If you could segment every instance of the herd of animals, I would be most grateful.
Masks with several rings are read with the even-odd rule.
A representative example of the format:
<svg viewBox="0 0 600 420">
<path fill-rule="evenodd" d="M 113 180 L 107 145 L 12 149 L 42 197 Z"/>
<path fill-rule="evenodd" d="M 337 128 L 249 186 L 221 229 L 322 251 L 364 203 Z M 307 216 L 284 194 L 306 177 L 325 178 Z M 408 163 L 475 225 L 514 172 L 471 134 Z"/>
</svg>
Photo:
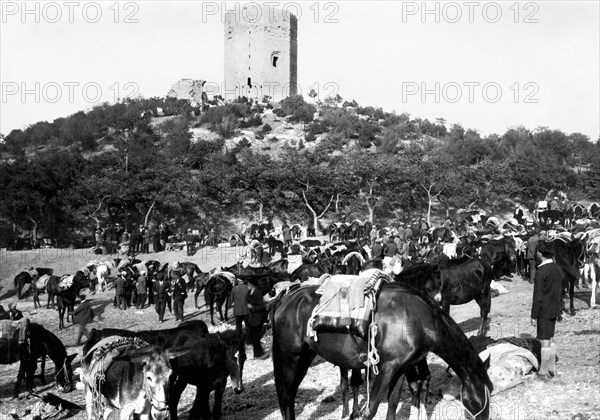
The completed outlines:
<svg viewBox="0 0 600 420">
<path fill-rule="evenodd" d="M 245 266 L 241 263 L 204 273 L 192 262 L 162 263 L 131 258 L 111 261 L 94 261 L 71 276 L 53 276 L 53 270 L 41 268 L 20 272 L 13 281 L 20 299 L 25 284 L 31 283 L 35 300 L 42 289 L 48 293 L 47 307 L 53 307 L 55 298 L 61 327 L 84 287 L 92 293 L 104 290 L 110 277 L 125 271 L 130 281 L 142 273 L 146 273 L 149 289 L 157 277 L 169 278 L 175 270 L 185 277 L 198 307 L 198 296 L 203 290 L 212 325 L 215 304 L 221 321 L 226 321 L 229 295 L 238 279 L 253 283 L 264 293 L 277 296 L 271 301 L 269 319 L 273 333 L 272 357 L 277 397 L 284 419 L 295 419 L 294 405 L 298 389 L 316 354 L 340 367 L 343 415 L 348 416 L 348 372 L 352 371 L 350 383 L 355 391 L 352 418 L 373 418 L 384 395 L 388 397 L 388 418 L 394 418 L 405 376 L 414 404 L 418 406 L 423 391 L 426 399 L 430 375 L 426 360 L 428 352 L 438 354 L 462 381 L 461 400 L 466 410 L 476 419 L 489 419 L 492 385 L 486 373 L 490 361 L 482 362 L 470 341 L 449 315 L 450 306 L 475 301 L 480 308 L 481 323 L 478 334 L 484 334 L 491 307 L 491 285 L 493 280 L 513 273 L 528 277 L 527 240 L 536 231 L 522 227 L 510 229 L 511 233 L 497 236 L 497 224 L 480 225 L 481 229 L 460 237 L 448 227 L 428 231 L 428 252 L 419 260 L 397 258 L 394 267 L 386 265 L 382 259 L 370 259 L 368 230 L 361 223 L 351 239 L 338 234 L 341 241 L 326 243 L 316 238 L 294 238 L 303 255 L 303 264 L 290 273 L 287 259 L 283 258 L 263 266 Z M 159 420 L 169 415 L 176 420 L 179 399 L 187 384 L 196 385 L 196 397 L 190 412 L 190 419 L 220 418 L 224 390 L 229 376 L 236 394 L 243 391 L 243 371 L 245 360 L 244 338 L 233 331 L 211 334 L 202 320 L 191 320 L 167 330 L 135 331 L 113 329 L 93 330 L 83 349 L 82 374 L 89 420 L 106 410 L 121 409 L 121 418 L 144 412 Z M 381 284 L 373 320 L 379 328 L 362 337 L 337 332 L 320 334 L 318 341 L 307 333 L 307 322 L 319 300 L 317 279 L 336 274 L 357 275 L 373 272 L 383 273 L 390 281 Z M 570 299 L 569 314 L 574 315 L 573 296 L 577 281 L 586 273 L 593 282 L 592 291 L 596 289 L 595 274 L 599 267 L 600 228 L 589 225 L 576 224 L 572 231 L 548 232 L 547 239 L 555 245 L 557 263 L 564 273 L 564 289 Z M 46 354 L 54 361 L 56 383 L 65 391 L 71 391 L 73 355 L 67 355 L 66 348 L 55 335 L 40 325 L 31 323 L 29 332 L 31 353 L 22 357 L 15 390 L 17 396 L 23 378 L 31 392 L 37 360 L 42 359 L 42 381 Z M 358 407 L 358 390 L 366 364 L 366 355 L 371 356 L 372 342 L 377 342 L 379 375 L 374 376 L 366 406 Z M 277 243 L 265 226 L 263 243 L 284 255 L 290 250 Z M 394 228 L 381 228 L 378 235 L 394 236 Z M 213 409 L 209 405 L 209 393 L 215 392 Z M 411 334 L 406 334 L 405 327 L 411 325 Z M 596 304 L 593 292 L 591 306 Z"/>
</svg>

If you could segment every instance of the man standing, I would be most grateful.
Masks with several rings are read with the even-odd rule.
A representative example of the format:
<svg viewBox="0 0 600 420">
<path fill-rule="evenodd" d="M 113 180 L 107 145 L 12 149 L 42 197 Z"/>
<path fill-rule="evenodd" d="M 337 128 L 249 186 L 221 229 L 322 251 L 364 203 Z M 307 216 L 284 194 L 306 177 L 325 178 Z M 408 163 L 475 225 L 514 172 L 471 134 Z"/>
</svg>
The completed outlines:
<svg viewBox="0 0 600 420">
<path fill-rule="evenodd" d="M 171 291 L 169 282 L 165 279 L 163 274 L 159 274 L 154 284 L 153 292 L 155 299 L 155 309 L 159 317 L 159 322 L 164 322 L 164 316 L 168 295 Z"/>
<path fill-rule="evenodd" d="M 265 353 L 261 343 L 261 339 L 264 334 L 265 330 L 264 326 L 268 318 L 268 314 L 261 290 L 252 284 L 248 282 L 248 338 L 253 347 L 254 358 L 261 358 Z"/>
<path fill-rule="evenodd" d="M 143 241 L 142 252 L 148 254 L 149 252 L 149 247 L 151 239 L 151 233 L 150 229 L 146 226 L 144 229 L 143 237 Z"/>
<path fill-rule="evenodd" d="M 119 309 L 126 310 L 127 306 L 125 293 L 125 289 L 126 283 L 125 278 L 127 274 L 124 270 L 117 277 L 114 283 L 115 291 L 115 295 L 116 305 Z"/>
<path fill-rule="evenodd" d="M 173 271 L 173 298 L 175 317 L 176 321 L 183 321 L 184 313 L 184 303 L 187 296 L 187 288 L 186 284 L 184 280 L 177 271 Z"/>
<path fill-rule="evenodd" d="M 538 374 L 540 378 L 545 379 L 555 376 L 556 372 L 555 364 L 556 360 L 556 347 L 553 342 L 556 320 L 561 315 L 562 301 L 562 281 L 563 275 L 561 269 L 553 260 L 555 251 L 550 243 L 543 242 L 538 245 L 537 253 L 541 262 L 535 275 L 533 297 L 531 313 L 531 324 L 537 327 L 537 337 L 541 343 L 541 362 Z"/>
<path fill-rule="evenodd" d="M 144 309 L 146 301 L 147 295 L 147 281 L 146 272 L 141 271 L 137 279 L 136 284 L 136 288 L 138 296 L 136 304 L 136 309 Z"/>
<path fill-rule="evenodd" d="M 187 254 L 187 256 L 192 256 L 194 253 L 194 244 L 195 246 L 194 236 L 192 232 L 192 229 L 188 229 L 185 238 Z"/>
<path fill-rule="evenodd" d="M 82 299 L 79 305 L 75 309 L 72 314 L 73 323 L 78 325 L 78 333 L 76 341 L 76 345 L 79 345 L 82 337 L 84 334 L 89 339 L 89 332 L 87 329 L 86 325 L 92 322 L 95 315 L 93 310 L 90 304 L 85 295 L 80 298 Z"/>
<path fill-rule="evenodd" d="M 237 283 L 233 288 L 231 292 L 231 296 L 233 308 L 233 314 L 235 319 L 236 331 L 240 337 L 242 334 L 242 324 L 246 324 L 246 329 L 249 330 L 248 323 L 249 312 L 248 305 L 248 299 L 249 291 L 246 280 L 240 281 L 239 279 Z"/>
<path fill-rule="evenodd" d="M 383 259 L 383 247 L 381 243 L 382 239 L 376 239 L 374 244 L 371 250 L 371 258 L 374 259 Z"/>
<path fill-rule="evenodd" d="M 292 241 L 291 229 L 287 223 L 283 223 L 285 224 L 282 227 L 282 233 L 284 245 L 286 249 L 291 245 Z"/>
</svg>

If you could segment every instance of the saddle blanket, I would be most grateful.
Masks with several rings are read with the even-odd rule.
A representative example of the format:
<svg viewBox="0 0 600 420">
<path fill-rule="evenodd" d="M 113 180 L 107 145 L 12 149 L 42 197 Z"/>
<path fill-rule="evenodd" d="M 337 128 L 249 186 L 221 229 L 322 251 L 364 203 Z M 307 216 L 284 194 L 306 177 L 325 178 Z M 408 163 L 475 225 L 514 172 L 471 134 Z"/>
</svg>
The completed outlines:
<svg viewBox="0 0 600 420">
<path fill-rule="evenodd" d="M 288 273 L 291 274 L 291 273 L 302 265 L 302 255 L 289 255 L 287 256 L 288 262 Z"/>
<path fill-rule="evenodd" d="M 39 290 L 45 288 L 50 278 L 51 277 L 47 274 L 43 274 L 36 282 L 36 288 Z"/>
<path fill-rule="evenodd" d="M 319 303 L 313 310 L 312 315 L 308 322 L 308 335 L 317 341 L 317 332 L 350 333 L 362 338 L 367 338 L 371 315 L 374 309 L 376 296 L 382 281 L 391 282 L 391 278 L 381 270 L 371 269 L 364 272 L 359 275 L 335 275 L 325 279 L 322 285 L 315 293 L 322 294 Z"/>
<path fill-rule="evenodd" d="M 29 321 L 26 317 L 18 321 L 4 320 L 0 321 L 0 364 L 10 364 L 19 361 L 19 348 L 27 339 L 27 334 Z"/>
<path fill-rule="evenodd" d="M 73 275 L 66 275 L 62 277 L 59 284 L 59 287 L 63 289 L 66 289 L 72 286 L 74 279 L 75 276 Z"/>
</svg>

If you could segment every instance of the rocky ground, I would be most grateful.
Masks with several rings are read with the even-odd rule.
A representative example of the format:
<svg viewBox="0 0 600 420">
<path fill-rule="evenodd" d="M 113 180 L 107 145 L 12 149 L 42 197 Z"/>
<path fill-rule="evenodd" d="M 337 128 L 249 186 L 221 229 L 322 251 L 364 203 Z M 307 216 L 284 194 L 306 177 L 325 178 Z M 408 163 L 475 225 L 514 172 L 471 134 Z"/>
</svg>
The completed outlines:
<svg viewBox="0 0 600 420">
<path fill-rule="evenodd" d="M 590 289 L 577 289 L 575 304 L 578 313 L 558 324 L 556 339 L 559 353 L 558 378 L 547 382 L 541 381 L 531 374 L 523 385 L 492 396 L 491 419 L 600 419 L 600 310 L 589 310 Z M 280 419 L 270 357 L 262 360 L 248 359 L 244 373 L 246 391 L 238 396 L 229 389 L 225 392 L 223 418 L 228 419 Z M 5 307 L 16 299 L 12 284 L 14 276 L 28 266 L 53 267 L 56 274 L 72 273 L 94 257 L 85 250 L 47 250 L 0 252 L 0 303 Z M 317 359 L 302 383 L 296 402 L 296 412 L 299 419 L 341 419 L 341 396 L 338 389 L 339 371 L 330 364 Z M 509 336 L 528 336 L 536 333 L 529 323 L 529 315 L 532 286 L 517 277 L 500 281 L 510 291 L 493 299 L 489 335 L 494 338 Z M 113 293 L 109 291 L 93 296 L 92 303 L 101 315 L 91 326 L 97 328 L 112 327 L 136 329 L 170 328 L 175 326 L 174 315 L 168 315 L 165 323 L 159 326 L 154 309 L 118 311 L 112 306 Z M 447 420 L 466 418 L 455 396 L 458 381 L 445 375 L 445 363 L 434 355 L 429 355 L 429 361 L 433 376 L 430 401 L 421 414 L 422 418 Z M 192 257 L 186 257 L 184 252 L 165 252 L 149 255 L 148 259 L 156 259 L 162 262 L 175 261 L 195 261 L 204 272 L 216 267 L 233 264 L 243 249 L 223 247 L 210 250 L 203 249 Z M 23 391 L 20 399 L 11 400 L 18 364 L 0 366 L 0 415 L 13 411 L 20 415 L 37 401 L 34 397 L 27 398 Z M 58 316 L 55 310 L 42 310 L 35 314 L 30 296 L 18 302 L 18 307 L 34 320 L 54 332 L 73 353 L 80 353 L 81 347 L 74 346 L 75 328 L 71 326 L 64 330 L 58 330 Z M 452 308 L 451 314 L 468 336 L 474 334 L 478 326 L 478 308 L 475 302 Z M 188 298 L 185 307 L 186 319 L 198 319 L 209 320 L 206 308 L 194 309 L 193 298 Z M 418 413 L 410 410 L 409 395 L 405 390 L 397 418 L 418 418 Z M 183 395 L 179 410 L 184 420 L 193 400 L 194 392 L 189 386 Z M 76 390 L 62 397 L 82 405 L 83 393 Z M 42 394 L 47 391 L 56 392 L 52 385 L 41 387 L 36 380 L 36 392 Z M 388 405 L 384 402 L 380 406 L 376 419 L 384 419 Z M 50 361 L 47 366 L 47 377 L 52 378 L 53 366 Z M 269 332 L 264 340 L 268 348 L 272 342 Z M 214 328 L 232 328 L 231 324 L 223 323 Z M 74 417 L 82 420 L 86 417 L 83 411 Z M 47 297 L 42 295 L 42 303 Z"/>
</svg>

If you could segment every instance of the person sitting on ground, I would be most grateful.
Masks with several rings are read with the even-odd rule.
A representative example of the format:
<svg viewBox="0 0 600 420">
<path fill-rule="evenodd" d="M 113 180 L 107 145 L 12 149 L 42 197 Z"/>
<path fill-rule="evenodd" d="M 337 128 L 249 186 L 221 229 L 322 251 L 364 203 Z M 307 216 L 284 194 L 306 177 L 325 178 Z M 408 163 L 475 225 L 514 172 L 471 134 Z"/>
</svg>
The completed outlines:
<svg viewBox="0 0 600 420">
<path fill-rule="evenodd" d="M 21 311 L 17 309 L 17 305 L 14 301 L 8 305 L 9 312 L 8 310 L 8 313 L 9 319 L 15 321 L 23 318 L 23 315 Z"/>
</svg>

